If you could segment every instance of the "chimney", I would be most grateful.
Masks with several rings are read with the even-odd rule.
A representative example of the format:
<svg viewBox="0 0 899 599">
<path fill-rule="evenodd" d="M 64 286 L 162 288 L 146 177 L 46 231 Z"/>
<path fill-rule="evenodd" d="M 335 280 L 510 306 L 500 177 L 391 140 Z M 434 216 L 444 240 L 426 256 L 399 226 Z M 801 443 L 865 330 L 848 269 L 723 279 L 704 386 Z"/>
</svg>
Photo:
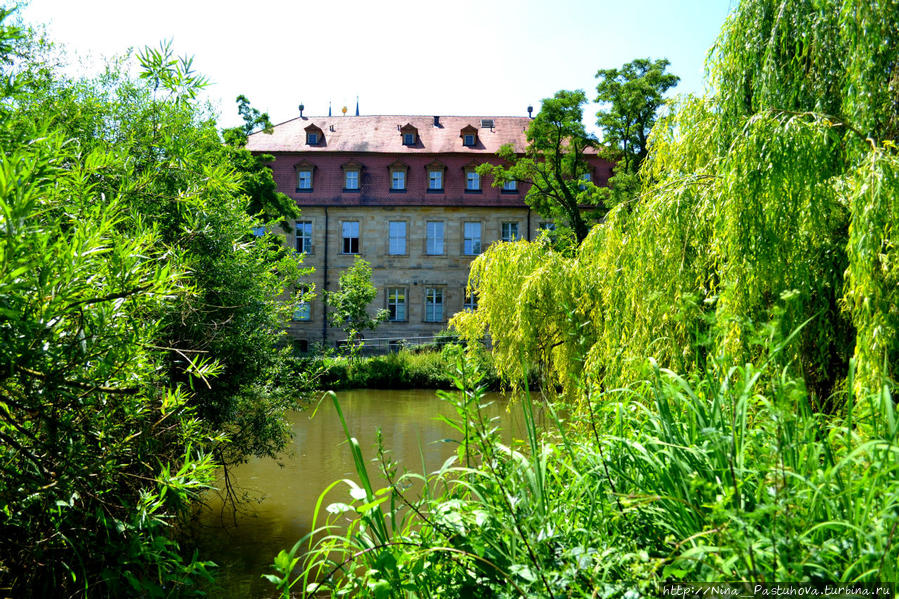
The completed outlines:
<svg viewBox="0 0 899 599">
<path fill-rule="evenodd" d="M 300 103 L 298 107 L 300 114 L 300 118 L 303 118 L 303 112 L 305 107 L 304 104 Z"/>
<path fill-rule="evenodd" d="M 433 118 L 433 124 L 435 127 L 439 127 L 440 125 L 439 121 L 440 117 L 435 115 Z"/>
<path fill-rule="evenodd" d="M 533 110 L 533 106 L 531 105 L 530 104 L 527 108 L 527 110 L 529 118 L 533 118 L 532 114 Z"/>
</svg>

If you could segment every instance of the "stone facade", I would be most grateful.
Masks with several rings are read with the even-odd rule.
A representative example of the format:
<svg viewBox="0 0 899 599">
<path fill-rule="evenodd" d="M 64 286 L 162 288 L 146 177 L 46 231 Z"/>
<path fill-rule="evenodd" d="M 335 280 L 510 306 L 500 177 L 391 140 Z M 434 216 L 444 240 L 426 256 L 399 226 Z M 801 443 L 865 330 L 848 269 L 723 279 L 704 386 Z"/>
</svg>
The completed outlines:
<svg viewBox="0 0 899 599">
<path fill-rule="evenodd" d="M 453 314 L 463 309 L 470 262 L 490 244 L 511 236 L 532 240 L 546 222 L 522 202 L 528 188 L 522 183 L 514 189 L 497 189 L 487 181 L 473 181 L 470 173 L 477 164 L 496 161 L 495 152 L 504 143 L 523 150 L 528 117 L 439 117 L 380 116 L 376 117 L 302 117 L 277 126 L 273 134 L 256 133 L 250 137 L 249 149 L 275 155 L 272 169 L 278 190 L 294 198 L 302 211 L 295 233 L 284 234 L 285 244 L 306 252 L 304 264 L 315 269 L 309 280 L 318 296 L 289 325 L 289 332 L 302 349 L 320 342 L 332 347 L 344 338 L 343 332 L 327 325 L 321 290 L 336 290 L 340 274 L 359 256 L 371 264 L 378 295 L 369 311 L 389 307 L 392 318 L 374 332 L 364 331 L 365 337 L 396 340 L 433 335 L 443 329 Z M 611 175 L 611 164 L 592 158 L 590 177 L 600 185 Z"/>
</svg>

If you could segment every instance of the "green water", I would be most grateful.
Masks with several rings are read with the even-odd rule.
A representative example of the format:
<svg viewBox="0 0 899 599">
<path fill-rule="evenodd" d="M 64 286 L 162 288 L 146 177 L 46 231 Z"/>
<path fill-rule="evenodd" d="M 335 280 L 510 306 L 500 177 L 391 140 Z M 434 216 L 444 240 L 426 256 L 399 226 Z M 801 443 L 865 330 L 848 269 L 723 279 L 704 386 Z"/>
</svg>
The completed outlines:
<svg viewBox="0 0 899 599">
<path fill-rule="evenodd" d="M 288 549 L 311 529 L 314 505 L 322 491 L 336 479 L 356 478 L 351 455 L 333 405 L 329 400 L 322 404 L 313 418 L 312 410 L 292 414 L 291 419 L 294 435 L 289 452 L 278 460 L 255 459 L 233 470 L 230 483 L 250 499 L 239 505 L 236 512 L 215 493 L 206 497 L 207 506 L 199 515 L 195 538 L 202 558 L 219 563 L 217 578 L 220 588 L 210 592 L 210 597 L 256 598 L 277 597 L 273 585 L 261 578 L 262 573 L 271 573 L 272 558 L 282 549 Z M 438 399 L 433 390 L 352 390 L 337 394 L 352 434 L 358 439 L 367 460 L 375 456 L 376 429 L 381 428 L 385 448 L 390 449 L 393 459 L 410 471 L 433 471 L 456 452 L 457 444 L 445 440 L 455 437 L 453 430 L 436 419 L 439 415 L 454 416 L 452 406 Z M 507 402 L 500 394 L 488 394 L 493 404 L 484 411 L 488 417 L 498 416 L 507 441 L 521 437 L 522 425 L 520 409 L 507 410 Z M 339 484 L 322 503 L 349 502 L 348 486 Z M 378 466 L 371 464 L 370 475 L 375 475 Z"/>
</svg>

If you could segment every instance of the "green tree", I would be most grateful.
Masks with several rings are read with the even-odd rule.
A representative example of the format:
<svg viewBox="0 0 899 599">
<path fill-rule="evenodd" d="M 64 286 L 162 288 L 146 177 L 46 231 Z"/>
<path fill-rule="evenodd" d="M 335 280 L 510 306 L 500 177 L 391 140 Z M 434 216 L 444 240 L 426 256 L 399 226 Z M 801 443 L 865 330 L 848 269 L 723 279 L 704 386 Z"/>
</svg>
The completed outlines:
<svg viewBox="0 0 899 599">
<path fill-rule="evenodd" d="M 377 290 L 371 282 L 372 270 L 368 262 L 356 256 L 352 265 L 339 276 L 339 290 L 326 293 L 327 301 L 331 308 L 329 318 L 331 325 L 343 329 L 347 336 L 348 341 L 352 346 L 364 330 L 373 330 L 388 318 L 388 312 L 384 309 L 378 310 L 374 316 L 369 316 L 368 307 L 377 294 Z"/>
<path fill-rule="evenodd" d="M 892 34 L 899 19 L 899 4 L 828 0 L 812 3 L 746 0 L 726 22 L 709 61 L 713 96 L 679 99 L 653 128 L 651 145 L 641 167 L 638 193 L 631 205 L 613 208 L 572 257 L 548 268 L 540 250 L 497 247 L 480 257 L 471 270 L 479 293 L 479 310 L 466 323 L 469 337 L 499 329 L 498 339 L 515 347 L 497 347 L 498 368 L 510 372 L 527 360 L 546 362 L 564 386 L 572 383 L 567 373 L 584 372 L 601 388 L 625 386 L 640 377 L 645 358 L 652 355 L 660 366 L 684 373 L 703 372 L 720 355 L 740 365 L 762 359 L 760 335 L 783 345 L 775 358 L 784 371 L 804 380 L 816 409 L 834 409 L 828 398 L 844 384 L 850 358 L 857 359 L 856 390 L 881 388 L 885 376 L 895 379 L 899 350 L 897 222 L 897 137 L 899 115 L 894 82 L 899 80 L 899 38 Z"/>
<path fill-rule="evenodd" d="M 636 173 L 647 155 L 649 134 L 656 121 L 659 109 L 663 105 L 665 92 L 678 84 L 679 76 L 665 72 L 670 63 L 667 59 L 651 60 L 647 58 L 634 60 L 617 69 L 599 70 L 595 76 L 598 80 L 596 101 L 607 107 L 597 113 L 597 122 L 604 134 L 604 142 L 620 151 L 619 172 Z"/>
<path fill-rule="evenodd" d="M 101 76 L 91 79 L 67 79 L 53 61 L 42 60 L 53 51 L 24 29 L 14 36 L 4 27 L 0 29 L 0 48 L 9 48 L 16 60 L 0 57 L 6 84 L 0 107 L 0 389 L 0 588 L 12 588 L 15 596 L 155 596 L 188 594 L 207 565 L 183 556 L 173 538 L 178 515 L 186 515 L 192 498 L 213 481 L 215 466 L 277 452 L 288 438 L 283 411 L 297 402 L 279 343 L 291 305 L 276 299 L 305 274 L 297 260 L 270 236 L 254 238 L 241 169 L 234 169 L 211 114 L 195 100 L 203 81 L 187 59 L 176 59 L 167 45 L 139 53 L 140 78 L 130 76 L 130 58 L 112 62 Z"/>
<path fill-rule="evenodd" d="M 524 201 L 540 215 L 554 220 L 571 231 L 578 245 L 589 233 L 588 219 L 583 212 L 583 206 L 602 203 L 597 189 L 593 184 L 583 180 L 583 175 L 589 171 L 585 155 L 597 148 L 597 141 L 587 133 L 583 123 L 583 106 L 587 100 L 583 90 L 569 91 L 561 90 L 551 98 L 544 99 L 540 110 L 529 126 L 526 136 L 528 144 L 521 156 L 511 144 L 501 147 L 496 154 L 506 163 L 502 165 L 483 164 L 477 170 L 481 176 L 493 176 L 493 186 L 501 187 L 504 182 L 512 180 L 531 184 Z"/>
<path fill-rule="evenodd" d="M 244 125 L 223 130 L 222 134 L 227 147 L 226 153 L 232 166 L 242 174 L 242 193 L 249 198 L 248 212 L 266 221 L 280 221 L 285 230 L 290 230 L 288 221 L 299 217 L 299 211 L 294 201 L 287 195 L 277 191 L 271 170 L 268 165 L 275 159 L 271 154 L 253 154 L 245 148 L 249 134 L 258 130 L 270 134 L 273 128 L 268 115 L 251 106 L 249 100 L 243 95 L 239 95 L 236 100 L 239 113 L 244 121 Z"/>
</svg>

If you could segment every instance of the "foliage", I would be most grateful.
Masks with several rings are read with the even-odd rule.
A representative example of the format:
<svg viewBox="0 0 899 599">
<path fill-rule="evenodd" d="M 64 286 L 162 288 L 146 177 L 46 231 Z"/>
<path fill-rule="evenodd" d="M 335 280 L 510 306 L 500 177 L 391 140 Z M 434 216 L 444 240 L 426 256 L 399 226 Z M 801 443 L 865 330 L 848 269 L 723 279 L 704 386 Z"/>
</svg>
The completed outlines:
<svg viewBox="0 0 899 599">
<path fill-rule="evenodd" d="M 212 482 L 215 466 L 279 450 L 288 438 L 281 413 L 296 402 L 281 352 L 273 351 L 290 306 L 275 298 L 304 273 L 293 256 L 283 252 L 272 238 L 253 239 L 241 173 L 231 162 L 210 115 L 195 99 L 204 82 L 189 60 L 176 58 L 168 45 L 139 52 L 140 76 L 129 76 L 130 59 L 115 61 L 95 79 L 69 79 L 60 72 L 53 47 L 23 28 L 14 36 L 3 26 L 4 95 L 0 101 L 0 233 L 0 469 L 0 585 L 18 596 L 170 596 L 194 593 L 197 578 L 209 577 L 205 561 L 183 555 L 175 539 L 175 526 L 193 498 Z"/>
<path fill-rule="evenodd" d="M 199 450 L 207 440 L 182 390 L 161 387 L 159 374 L 160 352 L 154 349 L 161 323 L 150 315 L 164 310 L 174 297 L 189 291 L 187 278 L 170 264 L 150 258 L 159 235 L 153 227 L 124 231 L 120 225 L 130 217 L 120 195 L 105 197 L 97 191 L 96 177 L 120 158 L 98 149 L 85 153 L 57 132 L 40 131 L 32 144 L 8 149 L 0 159 L 0 208 L 2 212 L 0 250 L 0 488 L 0 586 L 42 597 L 65 592 L 96 595 L 146 594 L 153 597 L 190 590 L 191 579 L 205 572 L 206 564 L 181 558 L 177 545 L 169 539 L 169 520 L 213 480 L 213 462 Z M 188 367 L 191 376 L 206 378 L 216 373 L 210 364 L 195 359 Z"/>
<path fill-rule="evenodd" d="M 355 340 L 364 330 L 373 330 L 381 323 L 387 320 L 388 314 L 386 309 L 378 310 L 373 317 L 368 314 L 368 306 L 375 298 L 377 290 L 371 282 L 372 271 L 368 262 L 356 256 L 352 266 L 345 270 L 339 277 L 339 291 L 326 292 L 327 303 L 331 308 L 329 319 L 332 326 L 343 328 L 350 345 L 355 344 Z"/>
<path fill-rule="evenodd" d="M 620 68 L 599 70 L 595 76 L 598 80 L 596 101 L 608 107 L 597 113 L 597 123 L 604 133 L 603 141 L 620 150 L 622 156 L 617 166 L 620 172 L 630 173 L 636 172 L 647 155 L 649 134 L 655 122 L 659 110 L 664 103 L 663 94 L 679 82 L 679 76 L 664 72 L 671 62 L 666 59 L 651 60 L 646 58 L 631 61 Z"/>
<path fill-rule="evenodd" d="M 894 201 L 897 105 L 887 100 L 898 74 L 894 37 L 887 34 L 879 44 L 870 39 L 899 21 L 896 3 L 781 3 L 757 0 L 741 3 L 725 25 L 711 57 L 710 70 L 715 96 L 680 99 L 653 129 L 649 153 L 639 173 L 642 186 L 632 202 L 614 208 L 571 257 L 547 257 L 543 247 L 497 248 L 482 255 L 471 271 L 483 309 L 459 322 L 470 339 L 488 330 L 498 338 L 498 370 L 513 375 L 524 358 L 542 363 L 571 391 L 569 374 L 584 368 L 591 379 L 609 388 L 634 381 L 646 356 L 654 356 L 661 366 L 681 372 L 703 371 L 710 355 L 725 353 L 744 363 L 760 357 L 755 332 L 772 322 L 780 339 L 811 318 L 778 359 L 809 386 L 819 410 L 837 409 L 830 395 L 841 387 L 850 356 L 858 357 L 858 390 L 878 385 L 884 366 L 894 362 L 898 313 L 892 308 L 896 265 L 891 219 Z M 870 35 L 862 35 L 855 20 L 866 22 Z M 875 76 L 871 63 L 890 77 Z"/>
<path fill-rule="evenodd" d="M 583 124 L 583 106 L 588 99 L 582 90 L 570 91 L 563 90 L 542 101 L 541 109 L 531 122 L 526 133 L 528 144 L 523 156 L 519 156 L 511 145 L 502 146 L 496 154 L 507 164 L 503 165 L 482 164 L 477 170 L 481 176 L 493 176 L 493 186 L 501 186 L 504 182 L 512 180 L 531 184 L 524 201 L 539 214 L 571 229 L 578 244 L 586 237 L 589 228 L 580 206 L 600 204 L 597 188 L 582 179 L 588 168 L 586 158 L 587 153 L 595 150 L 598 142 L 587 133 Z"/>
<path fill-rule="evenodd" d="M 785 344 L 768 345 L 764 365 L 732 367 L 724 359 L 710 364 L 704 376 L 688 381 L 651 363 L 634 386 L 592 397 L 591 434 L 573 436 L 548 405 L 555 433 L 539 439 L 531 397 L 525 393 L 518 403 L 526 424 L 524 447 L 503 445 L 494 426 L 479 410 L 484 398 L 470 365 L 460 361 L 455 375 L 459 391 L 442 395 L 456 407 L 458 417 L 446 421 L 459 446 L 458 454 L 432 474 L 403 473 L 379 445 L 380 483 L 369 471 L 358 443 L 347 434 L 361 485 L 351 480 L 336 481 L 321 495 L 314 511 L 319 528 L 275 560 L 273 579 L 287 598 L 288 584 L 309 596 L 329 590 L 331 596 L 483 597 L 658 596 L 660 583 L 680 581 L 781 581 L 854 583 L 895 579 L 899 550 L 890 540 L 896 523 L 899 470 L 895 408 L 888 387 L 857 399 L 849 390 L 844 402 L 851 407 L 845 418 L 828 420 L 809 409 L 809 397 L 800 380 L 778 375 L 765 396 L 757 388 Z M 349 498 L 327 503 L 340 484 L 348 486 Z"/>
<path fill-rule="evenodd" d="M 413 351 L 413 348 L 407 348 L 381 356 L 364 357 L 357 359 L 348 359 L 342 356 L 318 356 L 299 360 L 297 372 L 319 372 L 318 376 L 308 388 L 332 390 L 366 388 L 401 389 L 410 388 L 452 389 L 453 385 L 452 375 L 455 361 L 452 355 L 453 345 L 447 345 L 441 350 Z M 500 381 L 492 367 L 492 354 L 487 351 L 476 351 L 473 358 L 484 375 L 483 383 L 491 390 L 500 389 Z"/>
<path fill-rule="evenodd" d="M 269 135 L 274 129 L 268 115 L 250 106 L 249 100 L 243 95 L 239 95 L 236 100 L 238 107 L 238 112 L 244 120 L 244 125 L 223 130 L 222 134 L 227 147 L 226 151 L 230 164 L 242 174 L 242 193 L 249 198 L 248 212 L 252 215 L 257 216 L 266 222 L 280 220 L 281 226 L 288 230 L 288 221 L 296 219 L 299 215 L 299 211 L 294 201 L 287 195 L 277 191 L 272 172 L 269 166 L 274 159 L 273 155 L 261 154 L 254 154 L 245 148 L 249 135 L 257 129 Z"/>
</svg>

